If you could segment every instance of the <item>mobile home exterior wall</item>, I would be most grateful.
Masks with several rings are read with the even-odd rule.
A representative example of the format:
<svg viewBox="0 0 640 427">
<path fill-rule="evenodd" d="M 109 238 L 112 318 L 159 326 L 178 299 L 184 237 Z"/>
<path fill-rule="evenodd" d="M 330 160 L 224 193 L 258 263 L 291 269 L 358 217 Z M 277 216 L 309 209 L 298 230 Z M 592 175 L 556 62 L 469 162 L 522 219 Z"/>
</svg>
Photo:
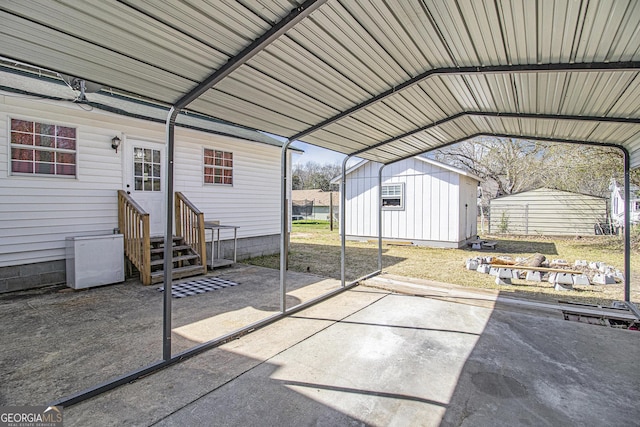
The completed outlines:
<svg viewBox="0 0 640 427">
<path fill-rule="evenodd" d="M 126 174 L 126 151 L 131 141 L 144 141 L 163 148 L 165 144 L 165 125 L 81 106 L 72 102 L 43 99 L 0 92 L 0 213 L 0 292 L 23 289 L 65 281 L 65 237 L 113 233 L 117 225 L 117 190 L 130 190 L 131 180 Z M 280 147 L 206 132 L 178 127 L 176 133 L 174 189 L 183 193 L 205 214 L 205 218 L 239 226 L 238 258 L 242 259 L 251 256 L 277 252 L 279 247 L 280 223 Z M 76 128 L 76 176 L 49 176 L 20 174 L 11 172 L 11 148 L 10 133 L 11 119 L 39 122 Z M 205 148 L 233 153 L 233 185 L 206 185 L 203 176 L 203 153 Z M 111 146 L 111 140 L 116 135 L 123 140 L 117 153 Z"/>
</svg>

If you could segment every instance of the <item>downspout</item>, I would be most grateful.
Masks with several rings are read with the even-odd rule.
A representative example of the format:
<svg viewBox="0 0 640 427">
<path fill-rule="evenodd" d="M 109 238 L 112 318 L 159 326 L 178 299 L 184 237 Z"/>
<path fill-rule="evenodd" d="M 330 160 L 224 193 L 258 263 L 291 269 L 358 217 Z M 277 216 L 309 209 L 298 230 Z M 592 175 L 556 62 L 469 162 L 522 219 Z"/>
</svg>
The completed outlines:
<svg viewBox="0 0 640 427">
<path fill-rule="evenodd" d="M 163 300 L 163 360 L 168 361 L 171 359 L 171 298 L 173 259 L 173 226 L 174 196 L 173 191 L 174 187 L 173 183 L 174 167 L 175 123 L 179 110 L 173 106 L 169 111 L 166 122 L 167 146 L 166 183 L 165 187 L 166 195 L 166 226 L 164 250 L 164 279 L 163 287 L 164 291 Z"/>
<path fill-rule="evenodd" d="M 287 237 L 288 226 L 287 205 L 287 160 L 288 148 L 291 143 L 291 140 L 287 140 L 282 146 L 281 157 L 281 227 L 280 250 L 280 309 L 281 313 L 286 313 L 286 267 L 287 267 L 286 263 L 289 243 Z"/>
<path fill-rule="evenodd" d="M 349 155 L 344 158 L 342 165 L 341 188 L 340 224 L 341 244 L 341 287 L 345 287 L 346 267 L 346 223 L 345 225 L 346 219 L 346 165 L 348 161 L 353 155 Z"/>
</svg>

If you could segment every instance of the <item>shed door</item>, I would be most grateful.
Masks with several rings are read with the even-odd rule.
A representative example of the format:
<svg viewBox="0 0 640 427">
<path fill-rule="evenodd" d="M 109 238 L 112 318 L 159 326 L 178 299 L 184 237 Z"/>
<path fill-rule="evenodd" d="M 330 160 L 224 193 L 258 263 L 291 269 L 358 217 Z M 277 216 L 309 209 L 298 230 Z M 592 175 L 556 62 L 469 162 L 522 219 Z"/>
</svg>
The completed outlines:
<svg viewBox="0 0 640 427">
<path fill-rule="evenodd" d="M 164 235 L 166 222 L 164 177 L 165 171 L 165 144 L 136 140 L 128 140 L 126 150 L 126 174 L 125 181 L 127 190 L 134 200 L 150 215 L 150 232 L 152 236 L 159 236 Z"/>
</svg>

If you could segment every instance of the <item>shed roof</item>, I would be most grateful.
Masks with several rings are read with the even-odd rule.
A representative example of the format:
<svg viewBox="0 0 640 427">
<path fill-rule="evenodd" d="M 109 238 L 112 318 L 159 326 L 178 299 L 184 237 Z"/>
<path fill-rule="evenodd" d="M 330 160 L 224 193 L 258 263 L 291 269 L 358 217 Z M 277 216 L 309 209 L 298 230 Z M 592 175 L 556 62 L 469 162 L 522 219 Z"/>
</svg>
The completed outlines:
<svg viewBox="0 0 640 427">
<path fill-rule="evenodd" d="M 426 157 L 420 156 L 414 156 L 413 159 L 419 161 L 430 164 L 437 167 L 468 177 L 479 182 L 482 182 L 482 179 L 475 175 L 469 172 L 447 164 Z M 348 175 L 355 171 L 370 161 L 367 160 L 362 160 L 345 171 L 346 175 Z M 339 174 L 339 176 L 333 178 L 330 182 L 332 184 L 336 184 L 341 182 L 342 178 Z M 406 161 L 411 159 L 402 159 Z"/>
<path fill-rule="evenodd" d="M 555 195 L 559 195 L 569 197 L 574 197 L 578 196 L 582 198 L 585 198 L 601 200 L 606 200 L 606 198 L 587 194 L 572 192 L 550 188 L 544 187 L 539 188 L 500 196 L 490 200 L 490 203 L 495 200 L 499 201 L 504 199 L 521 197 L 525 195 L 531 195 L 537 197 L 543 196 L 547 196 L 551 194 Z"/>
<path fill-rule="evenodd" d="M 37 0 L 7 0 L 0 3 L 0 56 L 82 78 L 111 88 L 170 105 L 188 105 L 188 109 L 229 122 L 387 164 L 478 135 L 510 136 L 555 141 L 615 145 L 630 151 L 632 168 L 640 165 L 640 2 L 632 0 L 589 1 L 561 0 L 420 0 L 394 1 L 260 0 L 251 2 L 179 0 L 109 0 L 89 2 Z"/>
</svg>

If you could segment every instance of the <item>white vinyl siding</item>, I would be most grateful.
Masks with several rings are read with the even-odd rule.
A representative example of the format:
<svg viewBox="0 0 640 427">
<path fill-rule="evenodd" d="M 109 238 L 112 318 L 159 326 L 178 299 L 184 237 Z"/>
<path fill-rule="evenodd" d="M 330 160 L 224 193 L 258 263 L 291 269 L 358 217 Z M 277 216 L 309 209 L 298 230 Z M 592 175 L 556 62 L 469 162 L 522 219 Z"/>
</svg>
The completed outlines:
<svg viewBox="0 0 640 427">
<path fill-rule="evenodd" d="M 461 175 L 453 170 L 441 167 L 433 163 L 412 158 L 385 167 L 383 174 L 383 186 L 402 187 L 403 197 L 403 209 L 383 209 L 383 238 L 408 240 L 425 244 L 434 243 L 457 247 L 459 243 L 467 238 L 466 233 L 476 234 L 476 223 L 469 218 L 465 225 L 464 203 L 468 204 L 467 210 L 476 211 L 476 180 Z M 346 235 L 352 237 L 375 238 L 378 234 L 377 212 L 379 204 L 378 181 L 378 171 L 381 165 L 374 162 L 366 162 L 347 175 L 346 192 Z M 473 190 L 460 191 L 461 178 L 467 179 Z"/>
<path fill-rule="evenodd" d="M 165 125 L 107 113 L 99 110 L 85 111 L 74 103 L 6 96 L 0 94 L 0 207 L 0 267 L 65 259 L 65 237 L 93 234 L 111 234 L 117 226 L 117 191 L 126 188 L 123 180 L 124 156 L 127 140 L 165 141 Z M 176 135 L 174 190 L 183 192 L 205 215 L 205 219 L 239 226 L 238 238 L 280 234 L 280 147 L 272 146 L 177 127 Z M 77 179 L 56 179 L 34 175 L 10 175 L 9 117 L 59 124 L 77 128 Z M 228 151 L 233 147 L 234 159 L 234 186 L 205 186 L 202 177 L 203 147 Z M 120 136 L 123 144 L 117 153 L 111 146 L 111 138 Z"/>
<path fill-rule="evenodd" d="M 205 220 L 219 220 L 221 224 L 238 225 L 238 238 L 280 234 L 280 175 L 280 159 L 281 149 L 277 147 L 245 141 L 217 135 L 198 133 L 177 128 L 176 140 L 178 145 L 175 154 L 175 191 L 181 192 L 205 214 Z M 202 172 L 202 146 L 219 151 L 233 147 L 233 185 L 212 185 L 203 183 Z M 222 239 L 228 237 L 223 230 Z"/>
</svg>

